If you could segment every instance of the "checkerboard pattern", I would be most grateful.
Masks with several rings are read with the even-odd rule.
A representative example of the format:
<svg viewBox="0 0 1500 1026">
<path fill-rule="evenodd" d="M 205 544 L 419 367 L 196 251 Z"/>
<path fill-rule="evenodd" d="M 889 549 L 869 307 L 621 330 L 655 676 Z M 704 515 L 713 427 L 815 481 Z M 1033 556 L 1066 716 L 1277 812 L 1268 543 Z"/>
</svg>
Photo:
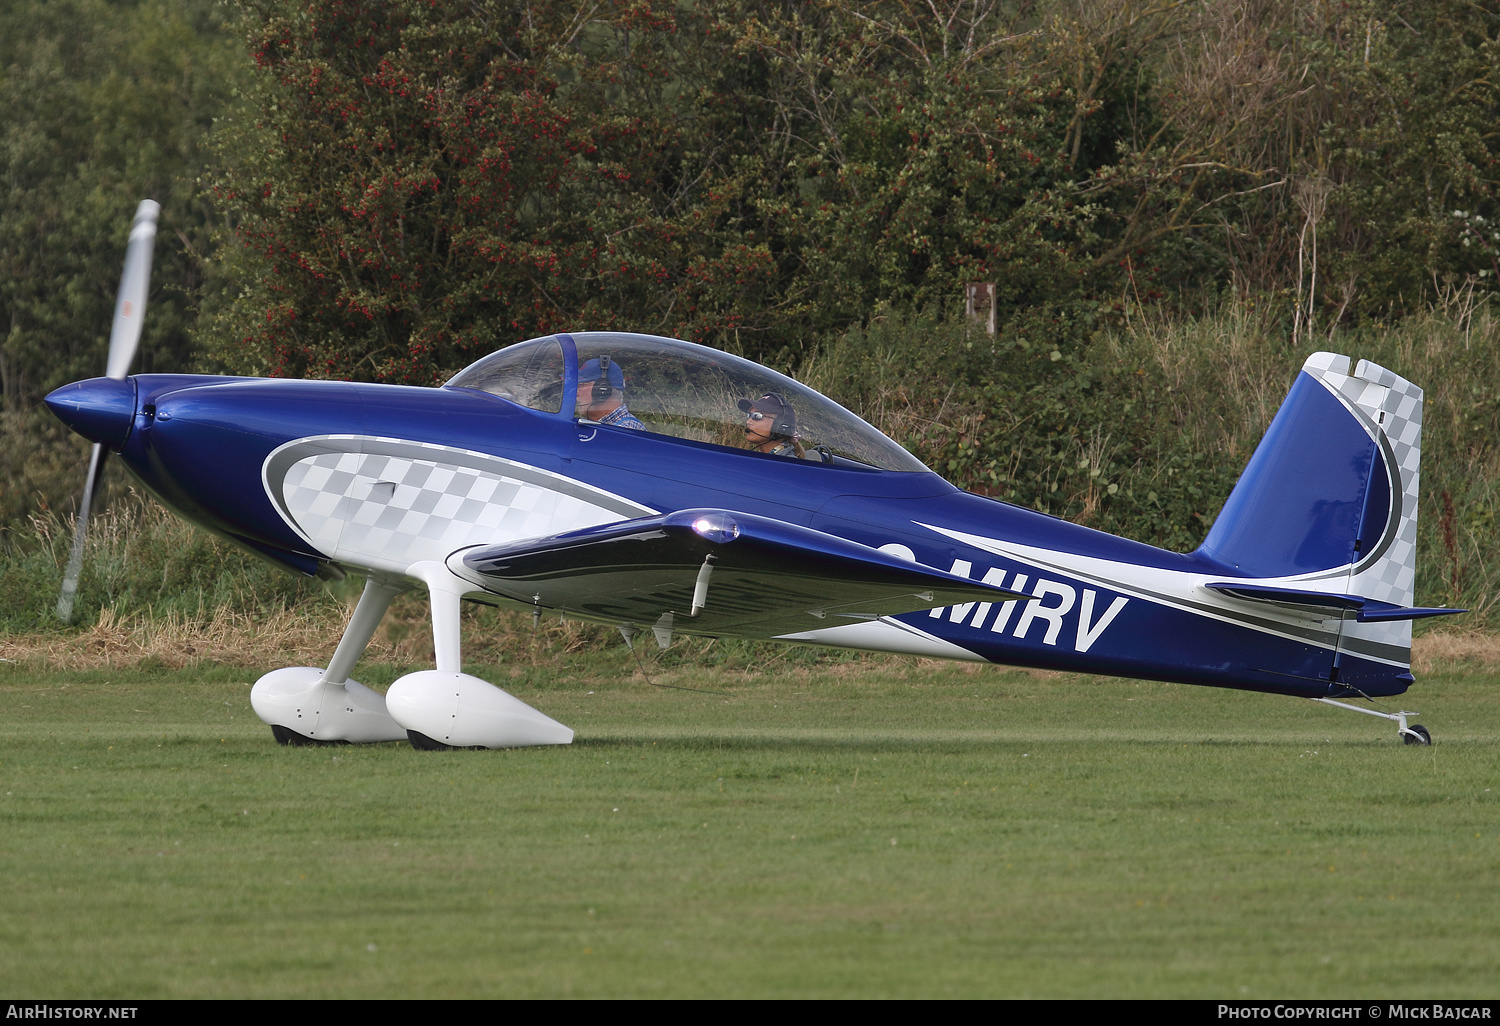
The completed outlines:
<svg viewBox="0 0 1500 1026">
<path fill-rule="evenodd" d="M 322 451 L 290 464 L 280 484 L 284 507 L 308 541 L 332 558 L 400 572 L 419 560 L 441 561 L 459 547 L 548 536 L 651 512 L 619 509 L 618 496 L 607 505 L 589 501 L 585 485 L 501 459 L 419 443 L 350 438 L 347 449 L 385 448 L 387 452 L 329 451 L 329 440 L 321 440 Z M 362 443 L 385 442 L 377 447 Z"/>
<path fill-rule="evenodd" d="M 1414 605 L 1423 390 L 1385 368 L 1368 361 L 1360 361 L 1351 376 L 1348 358 L 1320 352 L 1309 358 L 1303 368 L 1341 398 L 1358 415 L 1378 441 L 1385 460 L 1399 474 L 1400 515 L 1383 553 L 1359 563 L 1349 583 L 1349 593 L 1404 606 Z M 1389 623 L 1356 625 L 1360 636 L 1395 644 L 1410 645 L 1411 621 Z"/>
</svg>

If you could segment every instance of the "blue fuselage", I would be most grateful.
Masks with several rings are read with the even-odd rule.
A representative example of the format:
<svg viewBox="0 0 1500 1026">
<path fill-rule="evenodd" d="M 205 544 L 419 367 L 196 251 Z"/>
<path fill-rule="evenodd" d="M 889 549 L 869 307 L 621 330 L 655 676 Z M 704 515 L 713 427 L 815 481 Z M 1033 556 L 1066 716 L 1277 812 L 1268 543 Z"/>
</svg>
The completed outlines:
<svg viewBox="0 0 1500 1026">
<path fill-rule="evenodd" d="M 288 567 L 309 574 L 330 563 L 359 572 L 363 565 L 317 546 L 279 509 L 266 475 L 271 454 L 300 439 L 348 439 L 351 451 L 376 439 L 413 443 L 440 452 L 487 454 L 663 512 L 707 506 L 768 517 L 887 551 L 904 550 L 919 563 L 1036 596 L 1032 602 L 975 603 L 903 615 L 901 623 L 966 657 L 1002 663 L 1314 696 L 1348 692 L 1331 682 L 1337 627 L 1268 622 L 1215 602 L 1195 584 L 1238 574 L 1203 555 L 1171 553 L 956 489 L 935 474 L 884 471 L 847 462 L 787 459 L 667 435 L 602 427 L 567 413 L 544 413 L 480 391 L 319 381 L 142 375 L 127 379 L 136 392 L 120 455 L 145 486 L 181 515 Z M 1399 694 L 1412 678 L 1395 660 L 1369 659 L 1342 652 L 1338 679 L 1368 694 Z M 109 400 L 118 411 L 130 405 L 123 391 Z"/>
</svg>

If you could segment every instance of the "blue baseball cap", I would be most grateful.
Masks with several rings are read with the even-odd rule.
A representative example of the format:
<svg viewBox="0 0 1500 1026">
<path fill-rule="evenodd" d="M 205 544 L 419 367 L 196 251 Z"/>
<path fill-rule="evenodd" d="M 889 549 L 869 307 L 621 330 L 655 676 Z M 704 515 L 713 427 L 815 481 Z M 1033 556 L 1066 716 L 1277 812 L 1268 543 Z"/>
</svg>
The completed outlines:
<svg viewBox="0 0 1500 1026">
<path fill-rule="evenodd" d="M 596 358 L 587 361 L 580 366 L 578 380 L 580 384 L 596 381 L 601 375 L 601 360 Z M 623 372 L 618 363 L 611 359 L 608 372 L 608 378 L 610 385 L 614 388 L 623 390 L 625 384 Z"/>
</svg>

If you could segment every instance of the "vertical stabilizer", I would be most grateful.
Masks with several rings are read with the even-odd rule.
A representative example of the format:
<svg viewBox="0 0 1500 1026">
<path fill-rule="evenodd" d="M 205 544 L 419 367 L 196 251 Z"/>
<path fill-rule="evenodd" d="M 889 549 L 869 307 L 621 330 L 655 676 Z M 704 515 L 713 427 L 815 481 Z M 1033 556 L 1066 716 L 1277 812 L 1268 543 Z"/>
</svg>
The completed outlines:
<svg viewBox="0 0 1500 1026">
<path fill-rule="evenodd" d="M 1273 581 L 1282 586 L 1316 592 L 1335 592 L 1401 607 L 1414 605 L 1416 530 L 1423 390 L 1381 366 L 1362 360 L 1351 373 L 1348 357 L 1318 352 L 1310 356 L 1199 551 L 1239 577 Z M 1339 651 L 1370 650 L 1410 652 L 1411 621 L 1358 622 L 1349 617 L 1343 622 Z"/>
</svg>

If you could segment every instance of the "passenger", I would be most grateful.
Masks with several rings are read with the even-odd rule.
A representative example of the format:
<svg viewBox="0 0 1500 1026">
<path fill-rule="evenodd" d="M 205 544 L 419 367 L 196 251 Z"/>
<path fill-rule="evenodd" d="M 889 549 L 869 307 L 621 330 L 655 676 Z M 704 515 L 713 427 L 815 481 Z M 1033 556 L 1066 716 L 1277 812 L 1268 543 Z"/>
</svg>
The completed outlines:
<svg viewBox="0 0 1500 1026">
<path fill-rule="evenodd" d="M 646 430 L 646 425 L 630 413 L 623 402 L 624 376 L 619 365 L 605 355 L 585 362 L 580 366 L 577 385 L 576 401 L 579 416 L 600 424 L 636 430 Z"/>
<path fill-rule="evenodd" d="M 747 445 L 753 450 L 772 455 L 803 458 L 806 452 L 797 437 L 796 413 L 780 393 L 771 392 L 756 400 L 740 399 L 737 406 L 747 414 L 745 429 Z"/>
</svg>

